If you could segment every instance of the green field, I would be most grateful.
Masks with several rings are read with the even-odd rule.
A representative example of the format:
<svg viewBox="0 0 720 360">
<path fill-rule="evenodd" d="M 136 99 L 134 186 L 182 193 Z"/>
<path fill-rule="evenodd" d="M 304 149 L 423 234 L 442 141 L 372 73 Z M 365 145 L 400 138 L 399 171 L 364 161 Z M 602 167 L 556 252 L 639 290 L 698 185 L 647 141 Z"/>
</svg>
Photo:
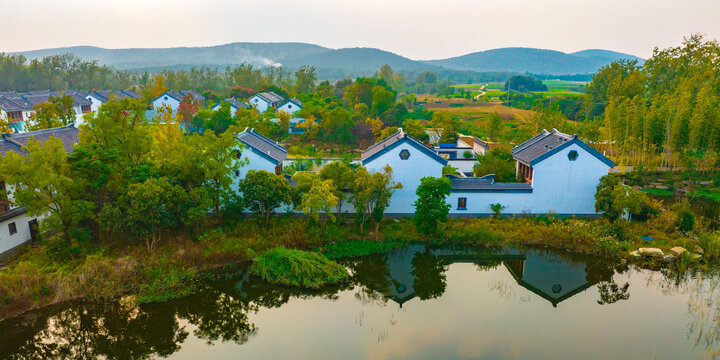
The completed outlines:
<svg viewBox="0 0 720 360">
<path fill-rule="evenodd" d="M 574 95 L 578 95 L 584 93 L 585 89 L 585 82 L 577 81 L 553 80 L 546 80 L 542 82 L 548 87 L 548 91 L 540 92 L 534 92 L 549 96 Z M 469 91 L 475 95 L 475 94 L 479 93 L 479 89 L 486 84 L 487 95 L 491 97 L 502 95 L 499 93 L 504 93 L 504 82 L 487 82 L 489 83 L 473 84 L 461 84 L 453 85 L 454 88 Z"/>
</svg>

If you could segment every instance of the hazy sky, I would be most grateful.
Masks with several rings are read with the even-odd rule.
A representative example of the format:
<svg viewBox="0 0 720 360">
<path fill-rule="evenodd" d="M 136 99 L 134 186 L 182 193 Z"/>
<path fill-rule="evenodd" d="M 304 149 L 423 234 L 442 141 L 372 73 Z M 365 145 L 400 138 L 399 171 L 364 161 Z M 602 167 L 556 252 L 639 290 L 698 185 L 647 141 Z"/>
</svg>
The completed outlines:
<svg viewBox="0 0 720 360">
<path fill-rule="evenodd" d="M 5 35 L 0 38 L 0 52 L 80 45 L 91 45 L 109 48 L 144 47 L 203 46 L 237 42 L 308 42 L 334 48 L 349 47 L 375 47 L 415 59 L 444 58 L 481 50 L 513 46 L 535 47 L 569 52 L 592 48 L 602 48 L 648 57 L 654 47 L 678 46 L 684 36 L 699 32 L 713 39 L 720 38 L 720 0 L 359 0 L 13 0 L 0 0 L 0 21 Z"/>
</svg>

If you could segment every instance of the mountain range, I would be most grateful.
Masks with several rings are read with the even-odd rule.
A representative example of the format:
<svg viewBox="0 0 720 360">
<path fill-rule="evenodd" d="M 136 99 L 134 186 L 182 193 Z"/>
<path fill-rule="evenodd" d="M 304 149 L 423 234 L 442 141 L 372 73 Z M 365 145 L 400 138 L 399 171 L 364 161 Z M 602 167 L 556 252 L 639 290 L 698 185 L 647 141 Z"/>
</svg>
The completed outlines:
<svg viewBox="0 0 720 360">
<path fill-rule="evenodd" d="M 452 58 L 433 60 L 415 60 L 390 52 L 373 48 L 349 48 L 333 49 L 306 43 L 259 43 L 239 42 L 221 45 L 198 47 L 108 49 L 90 46 L 78 46 L 17 52 L 31 60 L 62 53 L 71 53 L 85 60 L 96 60 L 101 64 L 127 70 L 178 68 L 197 66 L 221 67 L 245 63 L 263 67 L 270 66 L 282 66 L 293 69 L 303 65 L 315 66 L 320 73 L 341 72 L 356 75 L 371 74 L 385 64 L 389 64 L 394 70 L 403 72 L 440 71 L 507 72 L 555 75 L 589 74 L 595 72 L 602 66 L 619 59 L 633 59 L 642 62 L 641 58 L 635 56 L 602 49 L 593 49 L 570 53 L 534 48 L 503 48 L 476 52 Z"/>
</svg>

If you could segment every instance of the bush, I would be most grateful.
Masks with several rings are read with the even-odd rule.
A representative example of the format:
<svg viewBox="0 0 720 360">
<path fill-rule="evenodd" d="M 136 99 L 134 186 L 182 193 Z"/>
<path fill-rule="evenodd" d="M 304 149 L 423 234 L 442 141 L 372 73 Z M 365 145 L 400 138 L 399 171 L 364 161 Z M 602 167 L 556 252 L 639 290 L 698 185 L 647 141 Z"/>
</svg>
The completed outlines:
<svg viewBox="0 0 720 360">
<path fill-rule="evenodd" d="M 265 252 L 251 265 L 249 272 L 260 277 L 269 282 L 283 285 L 310 288 L 319 288 L 326 285 L 338 283 L 348 278 L 348 273 L 344 267 L 330 260 L 320 253 L 282 248 L 275 248 Z"/>
<path fill-rule="evenodd" d="M 344 257 L 355 257 L 387 252 L 405 244 L 405 242 L 393 240 L 383 241 L 358 240 L 356 241 L 347 241 L 330 244 L 325 247 L 323 252 L 326 257 L 330 259 L 334 259 Z"/>
<path fill-rule="evenodd" d="M 685 198 L 683 201 L 675 205 L 674 209 L 677 213 L 677 218 L 676 225 L 680 231 L 685 232 L 689 232 L 693 230 L 695 226 L 695 216 L 690 207 L 689 201 Z"/>
</svg>

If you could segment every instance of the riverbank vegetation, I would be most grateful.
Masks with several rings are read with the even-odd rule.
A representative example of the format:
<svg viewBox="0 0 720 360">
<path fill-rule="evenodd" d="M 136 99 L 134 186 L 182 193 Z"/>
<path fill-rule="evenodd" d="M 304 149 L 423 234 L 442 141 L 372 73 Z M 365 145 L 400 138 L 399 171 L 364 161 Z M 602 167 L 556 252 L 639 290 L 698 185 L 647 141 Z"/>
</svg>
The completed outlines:
<svg viewBox="0 0 720 360">
<path fill-rule="evenodd" d="M 269 282 L 282 285 L 295 286 L 309 288 L 319 288 L 326 285 L 338 283 L 348 278 L 347 270 L 339 264 L 316 252 L 282 248 L 274 248 L 265 252 L 255 259 L 249 270 L 250 274 L 256 275 Z"/>
</svg>

